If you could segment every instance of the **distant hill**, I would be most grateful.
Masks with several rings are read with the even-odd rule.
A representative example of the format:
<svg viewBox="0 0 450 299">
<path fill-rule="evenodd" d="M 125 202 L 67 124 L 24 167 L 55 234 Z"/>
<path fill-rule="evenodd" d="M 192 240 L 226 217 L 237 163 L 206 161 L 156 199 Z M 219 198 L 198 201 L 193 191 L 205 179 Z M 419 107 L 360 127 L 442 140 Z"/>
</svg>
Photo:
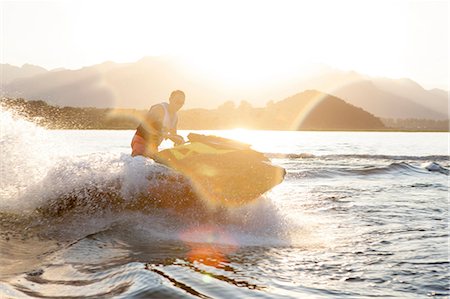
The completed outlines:
<svg viewBox="0 0 450 299">
<path fill-rule="evenodd" d="M 33 100 L 44 100 L 50 104 L 61 106 L 106 108 L 113 107 L 144 109 L 159 101 L 166 99 L 171 90 L 182 89 L 187 93 L 187 108 L 200 107 L 211 109 L 226 101 L 238 101 L 245 100 L 255 106 L 263 107 L 269 100 L 279 99 L 303 90 L 314 89 L 340 98 L 353 105 L 361 108 L 378 117 L 398 119 L 428 119 L 441 120 L 448 119 L 448 92 L 440 89 L 426 90 L 414 81 L 407 79 L 394 79 L 369 77 L 353 72 L 344 72 L 327 67 L 323 67 L 310 76 L 284 78 L 262 86 L 235 87 L 222 84 L 215 78 L 209 78 L 207 74 L 200 75 L 193 72 L 179 61 L 171 58 L 157 57 L 147 57 L 132 63 L 121 63 L 108 62 L 83 68 L 78 70 L 59 70 L 49 71 L 34 69 L 35 73 L 29 72 L 19 72 L 13 67 L 2 67 L 2 73 L 5 78 L 2 92 L 5 96 L 26 98 Z"/>
<path fill-rule="evenodd" d="M 278 102 L 270 102 L 265 108 L 253 108 L 250 103 L 244 101 L 237 107 L 231 102 L 227 102 L 215 109 L 210 110 L 204 109 L 195 109 L 181 110 L 179 114 L 179 129 L 228 129 L 241 127 L 251 129 L 282 130 L 382 130 L 386 128 L 378 118 L 360 108 L 355 107 L 338 98 L 317 91 L 309 90 Z M 9 109 L 13 109 L 24 116 L 50 128 L 71 129 L 135 129 L 147 110 L 122 109 L 118 110 L 93 108 L 56 107 L 49 105 L 42 101 L 31 101 L 8 99 L 3 99 L 1 104 Z"/>
<path fill-rule="evenodd" d="M 17 79 L 4 87 L 4 96 L 25 98 L 32 100 L 44 100 L 52 105 L 78 107 L 89 107 L 106 108 L 111 107 L 134 108 L 146 108 L 157 102 L 166 99 L 172 90 L 179 89 L 185 90 L 189 97 L 189 106 L 199 106 L 210 101 L 208 97 L 213 94 L 209 88 L 213 88 L 213 85 L 207 88 L 203 85 L 194 81 L 191 75 L 182 71 L 174 61 L 162 58 L 144 58 L 132 64 L 108 62 L 87 67 L 77 70 L 65 70 L 50 72 L 29 78 Z"/>
<path fill-rule="evenodd" d="M 202 124 L 207 124 L 208 128 L 223 129 L 240 127 L 257 129 L 276 130 L 381 130 L 386 128 L 380 120 L 371 114 L 361 109 L 347 103 L 336 97 L 313 90 L 309 90 L 295 95 L 278 102 L 270 102 L 263 108 L 254 108 L 247 102 L 241 102 L 240 106 L 234 107 L 230 102 L 221 106 L 217 109 L 209 112 L 198 110 L 191 110 L 181 111 L 180 118 L 180 125 L 191 128 L 200 129 Z"/>
<path fill-rule="evenodd" d="M 7 64 L 0 64 L 0 86 L 5 86 L 10 83 L 16 79 L 20 79 L 27 78 L 44 73 L 49 71 L 44 68 L 38 66 L 27 64 L 25 64 L 21 67 L 19 67 Z"/>
<path fill-rule="evenodd" d="M 380 120 L 372 114 L 360 108 L 347 103 L 341 99 L 318 91 L 310 90 L 295 95 L 284 100 L 267 107 L 267 111 L 273 118 L 277 117 L 277 123 L 284 123 L 285 128 L 308 130 L 378 130 L 386 128 Z"/>
<path fill-rule="evenodd" d="M 435 112 L 444 113 L 448 110 L 448 93 L 442 90 L 437 89 L 431 90 L 426 90 L 416 82 L 405 78 L 396 80 L 384 78 L 376 78 L 372 80 L 377 88 L 396 96 L 409 99 L 415 103 L 422 106 L 426 109 L 430 109 Z"/>
<path fill-rule="evenodd" d="M 440 89 L 426 90 L 415 82 L 409 79 L 399 79 L 377 78 L 364 76 L 355 72 L 345 72 L 337 70 L 328 69 L 315 77 L 302 81 L 299 88 L 314 88 L 333 95 L 343 99 L 347 102 L 370 112 L 379 117 L 388 118 L 409 119 L 411 118 L 444 120 L 449 118 L 448 92 Z"/>
</svg>

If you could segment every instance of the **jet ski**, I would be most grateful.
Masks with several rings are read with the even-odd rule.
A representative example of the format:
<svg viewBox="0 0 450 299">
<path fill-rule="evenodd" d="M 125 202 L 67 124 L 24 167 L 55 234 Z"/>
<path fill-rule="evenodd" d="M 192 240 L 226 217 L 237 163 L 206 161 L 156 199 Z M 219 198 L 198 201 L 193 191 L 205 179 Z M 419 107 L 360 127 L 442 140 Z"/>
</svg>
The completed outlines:
<svg viewBox="0 0 450 299">
<path fill-rule="evenodd" d="M 191 133 L 187 136 L 188 142 L 159 152 L 157 156 L 156 161 L 180 173 L 189 180 L 196 194 L 202 199 L 211 204 L 240 205 L 254 200 L 283 181 L 286 172 L 284 168 L 272 164 L 265 155 L 252 149 L 250 145 L 225 138 L 209 135 Z"/>
<path fill-rule="evenodd" d="M 153 159 L 171 172 L 162 171 L 152 178 L 147 192 L 126 201 L 121 194 L 121 185 L 120 180 L 115 180 L 99 185 L 88 183 L 84 186 L 76 186 L 73 190 L 57 194 L 54 198 L 50 198 L 37 208 L 37 212 L 47 217 L 59 217 L 69 212 L 83 214 L 126 209 L 142 211 L 150 211 L 156 208 L 168 208 L 181 212 L 191 209 L 198 211 L 200 216 L 203 207 L 220 208 L 216 211 L 221 211 L 221 207 L 237 206 L 254 201 L 266 192 L 283 181 L 286 171 L 281 167 L 271 164 L 270 160 L 263 154 L 252 149 L 250 145 L 219 137 L 189 133 L 187 143 L 160 151 Z"/>
</svg>

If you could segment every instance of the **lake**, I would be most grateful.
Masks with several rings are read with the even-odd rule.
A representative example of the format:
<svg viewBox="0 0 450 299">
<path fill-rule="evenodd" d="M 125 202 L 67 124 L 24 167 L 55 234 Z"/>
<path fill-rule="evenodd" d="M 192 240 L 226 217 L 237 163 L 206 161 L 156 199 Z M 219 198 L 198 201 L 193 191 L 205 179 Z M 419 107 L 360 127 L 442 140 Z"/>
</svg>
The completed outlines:
<svg viewBox="0 0 450 299">
<path fill-rule="evenodd" d="M 3 111 L 1 133 L 0 268 L 0 297 L 5 298 L 191 298 L 362 298 L 374 297 L 407 298 L 449 297 L 448 205 L 449 133 L 347 132 L 300 132 L 232 130 L 195 132 L 227 137 L 248 143 L 288 171 L 284 181 L 262 197 L 247 205 L 226 208 L 217 213 L 184 211 L 176 213 L 170 209 L 134 210 L 110 209 L 107 194 L 114 193 L 129 201 L 141 195 L 156 174 L 171 177 L 169 172 L 150 160 L 130 157 L 130 142 L 134 131 L 109 131 L 45 130 Z M 57 206 L 59 213 L 51 216 L 40 212 L 39 208 L 48 205 Z M 72 211 L 62 200 L 69 197 L 81 203 Z M 160 187 L 160 192 L 168 192 L 177 185 L 166 180 Z M 180 131 L 185 137 L 190 131 Z"/>
</svg>

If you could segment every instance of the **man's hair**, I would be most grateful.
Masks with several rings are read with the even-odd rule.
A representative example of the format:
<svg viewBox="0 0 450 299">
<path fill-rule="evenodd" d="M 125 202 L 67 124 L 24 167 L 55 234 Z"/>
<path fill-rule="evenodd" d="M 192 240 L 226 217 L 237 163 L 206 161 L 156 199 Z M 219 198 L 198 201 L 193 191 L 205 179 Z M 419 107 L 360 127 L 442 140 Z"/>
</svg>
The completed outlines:
<svg viewBox="0 0 450 299">
<path fill-rule="evenodd" d="M 176 90 L 171 93 L 170 98 L 172 98 L 178 95 L 183 95 L 181 96 L 185 97 L 185 93 L 183 91 L 179 90 Z"/>
</svg>

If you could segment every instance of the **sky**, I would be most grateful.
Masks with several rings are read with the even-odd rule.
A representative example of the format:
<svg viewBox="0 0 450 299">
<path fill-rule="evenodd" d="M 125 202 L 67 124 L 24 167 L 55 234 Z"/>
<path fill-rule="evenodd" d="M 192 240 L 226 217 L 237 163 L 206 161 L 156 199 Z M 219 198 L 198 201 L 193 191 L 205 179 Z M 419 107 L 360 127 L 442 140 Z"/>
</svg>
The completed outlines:
<svg viewBox="0 0 450 299">
<path fill-rule="evenodd" d="M 250 0 L 189 0 L 139 1 L 135 0 L 117 1 L 86 0 L 64 1 L 1 1 L 0 62 L 20 66 L 26 63 L 38 65 L 48 69 L 63 68 L 75 69 L 107 61 L 124 62 L 134 62 L 146 56 L 175 56 L 184 60 L 194 69 L 220 77 L 226 81 L 256 79 L 269 73 L 274 77 L 300 73 L 306 64 L 323 64 L 343 70 L 353 70 L 363 74 L 393 78 L 410 78 L 427 88 L 442 88 L 448 90 L 449 80 L 449 1 L 353 0 L 291 0 L 254 1 Z"/>
</svg>

